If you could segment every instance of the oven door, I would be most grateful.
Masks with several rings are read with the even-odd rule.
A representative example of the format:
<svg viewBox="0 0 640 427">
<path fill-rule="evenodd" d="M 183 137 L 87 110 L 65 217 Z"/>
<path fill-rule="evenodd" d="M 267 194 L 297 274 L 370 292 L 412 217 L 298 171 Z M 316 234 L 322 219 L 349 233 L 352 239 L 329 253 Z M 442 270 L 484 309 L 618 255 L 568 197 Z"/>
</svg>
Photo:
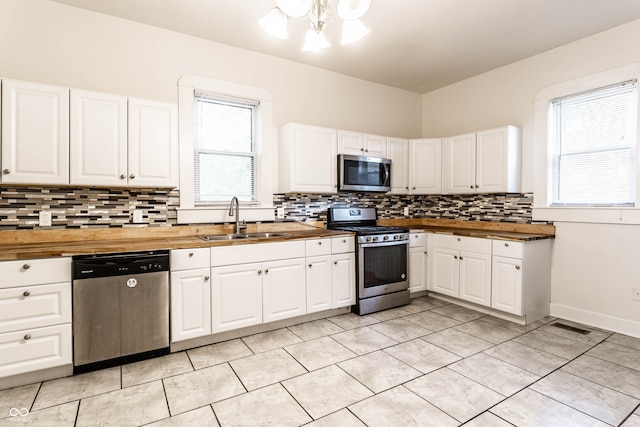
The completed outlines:
<svg viewBox="0 0 640 427">
<path fill-rule="evenodd" d="M 373 243 L 363 243 L 358 245 L 358 299 L 382 295 L 407 289 L 409 288 L 408 271 L 409 241 Z"/>
</svg>

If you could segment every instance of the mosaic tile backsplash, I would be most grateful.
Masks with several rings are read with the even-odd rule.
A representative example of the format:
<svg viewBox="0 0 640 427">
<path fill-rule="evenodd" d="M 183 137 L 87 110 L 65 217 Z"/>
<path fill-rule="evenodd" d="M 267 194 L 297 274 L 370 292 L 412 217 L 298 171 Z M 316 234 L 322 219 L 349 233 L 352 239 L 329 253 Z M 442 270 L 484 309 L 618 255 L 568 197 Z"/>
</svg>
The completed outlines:
<svg viewBox="0 0 640 427">
<path fill-rule="evenodd" d="M 0 187 L 0 230 L 38 229 L 39 210 L 49 210 L 52 215 L 52 228 L 114 228 L 132 226 L 133 210 L 141 210 L 144 223 L 150 226 L 177 226 L 177 208 L 179 204 L 179 191 L 164 189 L 83 188 L 73 187 L 54 188 L 32 187 Z M 402 218 L 404 206 L 409 208 L 409 218 L 432 218 L 521 223 L 532 223 L 532 194 L 450 195 L 416 196 L 368 193 L 340 193 L 333 195 L 293 194 L 274 194 L 274 209 L 284 207 L 285 219 L 304 220 L 308 219 L 325 221 L 328 206 L 377 207 L 379 218 Z"/>
</svg>

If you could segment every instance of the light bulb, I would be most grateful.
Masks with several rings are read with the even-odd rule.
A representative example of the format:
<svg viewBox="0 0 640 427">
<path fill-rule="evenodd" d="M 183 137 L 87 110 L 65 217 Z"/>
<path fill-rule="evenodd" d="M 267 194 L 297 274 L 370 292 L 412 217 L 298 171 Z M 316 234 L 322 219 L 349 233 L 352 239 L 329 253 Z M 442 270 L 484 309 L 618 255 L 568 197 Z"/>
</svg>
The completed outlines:
<svg viewBox="0 0 640 427">
<path fill-rule="evenodd" d="M 303 47 L 303 51 L 317 51 L 329 47 L 330 45 L 326 39 L 325 35 L 321 32 L 317 32 L 310 28 L 307 33 L 305 38 L 305 42 Z"/>
<path fill-rule="evenodd" d="M 285 39 L 288 37 L 287 28 L 287 16 L 277 7 L 272 9 L 269 13 L 259 20 L 259 23 L 264 30 L 268 33 L 276 37 L 281 39 Z"/>
</svg>

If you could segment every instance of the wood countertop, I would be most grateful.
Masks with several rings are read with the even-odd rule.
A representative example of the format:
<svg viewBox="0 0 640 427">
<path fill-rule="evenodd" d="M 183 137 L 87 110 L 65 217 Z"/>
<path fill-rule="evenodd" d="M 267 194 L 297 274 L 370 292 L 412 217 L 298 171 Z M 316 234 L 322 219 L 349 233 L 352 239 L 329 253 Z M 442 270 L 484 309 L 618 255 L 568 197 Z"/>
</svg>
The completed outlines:
<svg viewBox="0 0 640 427">
<path fill-rule="evenodd" d="M 197 236 L 233 233 L 233 225 L 154 227 L 108 229 L 36 230 L 4 231 L 0 232 L 0 261 L 121 252 L 198 248 L 296 240 L 301 239 L 354 235 L 345 231 L 326 230 L 323 223 L 288 223 L 250 224 L 247 233 L 274 232 L 287 234 L 282 237 L 217 241 L 205 241 Z M 523 241 L 551 238 L 556 234 L 554 225 L 520 224 L 424 219 L 394 219 L 377 221 L 381 225 L 391 225 L 432 232 L 486 238 Z"/>
</svg>

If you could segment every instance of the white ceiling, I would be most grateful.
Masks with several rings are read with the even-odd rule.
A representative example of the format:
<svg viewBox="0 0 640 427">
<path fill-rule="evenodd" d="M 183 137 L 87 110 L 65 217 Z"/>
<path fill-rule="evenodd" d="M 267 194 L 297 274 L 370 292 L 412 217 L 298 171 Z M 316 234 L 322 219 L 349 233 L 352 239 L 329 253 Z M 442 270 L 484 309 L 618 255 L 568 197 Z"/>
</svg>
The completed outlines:
<svg viewBox="0 0 640 427">
<path fill-rule="evenodd" d="M 326 30 L 331 47 L 319 52 L 305 52 L 301 50 L 308 24 L 305 18 L 289 18 L 289 40 L 281 40 L 264 33 L 257 21 L 275 6 L 275 0 L 52 0 L 62 3 L 159 27 L 234 46 L 284 58 L 386 85 L 424 93 L 640 18 L 640 0 L 373 0 L 369 12 L 361 19 L 371 32 L 367 37 L 350 45 L 340 46 L 340 21 L 336 14 L 337 0 L 330 0 L 334 16 Z"/>
</svg>

